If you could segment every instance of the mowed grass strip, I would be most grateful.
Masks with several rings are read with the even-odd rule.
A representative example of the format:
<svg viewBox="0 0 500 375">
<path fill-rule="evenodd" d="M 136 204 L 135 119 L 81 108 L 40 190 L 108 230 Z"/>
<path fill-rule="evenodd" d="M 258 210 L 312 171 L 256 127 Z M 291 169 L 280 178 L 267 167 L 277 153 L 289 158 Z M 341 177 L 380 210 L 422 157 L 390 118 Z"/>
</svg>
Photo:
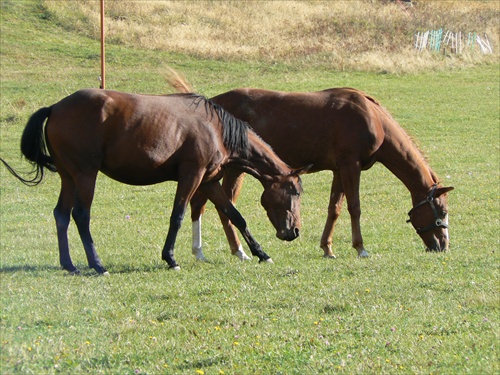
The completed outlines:
<svg viewBox="0 0 500 375">
<path fill-rule="evenodd" d="M 353 86 L 376 96 L 416 140 L 445 184 L 456 186 L 450 197 L 451 250 L 442 254 L 425 254 L 421 241 L 404 219 L 411 205 L 409 194 L 401 183 L 380 164 L 361 175 L 362 228 L 370 259 L 357 259 L 350 245 L 350 224 L 347 209 L 342 214 L 333 239 L 337 260 L 322 259 L 319 241 L 325 218 L 332 173 L 324 172 L 305 176 L 302 206 L 303 236 L 291 243 L 279 242 L 258 201 L 263 188 L 248 176 L 238 206 L 258 241 L 274 260 L 274 265 L 240 262 L 231 256 L 214 207 L 209 205 L 203 222 L 204 246 L 211 263 L 196 263 L 191 254 L 190 224 L 187 217 L 177 240 L 176 256 L 183 271 L 171 273 L 160 259 L 176 184 L 171 182 L 147 187 L 126 186 L 99 175 L 93 207 L 91 229 L 101 257 L 112 277 L 98 277 L 87 268 L 84 252 L 74 224 L 70 225 L 70 245 L 75 263 L 83 272 L 81 277 L 70 277 L 59 269 L 53 209 L 58 196 L 59 177 L 52 173 L 38 188 L 25 187 L 0 167 L 1 228 L 0 363 L 2 373 L 258 374 L 281 373 L 494 374 L 499 372 L 498 351 L 499 137 L 498 119 L 499 65 L 456 71 L 401 75 L 337 72 L 326 69 L 298 69 L 286 64 L 247 63 L 200 60 L 164 52 L 137 50 L 111 45 L 108 83 L 112 89 L 156 93 L 167 92 L 163 67 L 168 64 L 181 71 L 203 93 L 210 96 L 235 87 L 247 86 L 306 91 L 338 86 Z M 2 26 L 1 156 L 23 171 L 30 169 L 19 157 L 19 138 L 30 114 L 80 88 L 98 85 L 98 42 L 64 31 L 44 18 L 27 2 L 3 10 Z"/>
</svg>

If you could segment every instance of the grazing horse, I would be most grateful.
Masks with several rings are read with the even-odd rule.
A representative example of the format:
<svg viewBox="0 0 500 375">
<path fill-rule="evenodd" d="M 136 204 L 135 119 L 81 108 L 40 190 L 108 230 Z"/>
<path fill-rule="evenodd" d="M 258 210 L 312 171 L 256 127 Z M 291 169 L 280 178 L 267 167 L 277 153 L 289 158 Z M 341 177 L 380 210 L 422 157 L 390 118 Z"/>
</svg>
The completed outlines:
<svg viewBox="0 0 500 375">
<path fill-rule="evenodd" d="M 339 216 L 344 198 L 346 198 L 351 220 L 352 244 L 360 257 L 368 256 L 363 241 L 360 225 L 361 212 L 359 191 L 361 171 L 369 169 L 375 162 L 381 162 L 409 189 L 414 208 L 409 212 L 409 220 L 429 251 L 444 251 L 449 247 L 447 193 L 454 187 L 443 187 L 415 144 L 407 134 L 377 100 L 358 90 L 351 88 L 334 88 L 316 92 L 282 92 L 248 88 L 242 88 L 229 91 L 210 99 L 235 116 L 249 123 L 253 130 L 269 144 L 282 160 L 293 167 L 312 165 L 309 172 L 328 170 L 334 172 L 327 218 L 320 244 L 325 257 L 335 258 L 332 248 L 332 239 L 335 223 Z M 234 202 L 240 193 L 244 174 L 228 170 L 223 179 L 223 188 L 230 199 Z M 247 258 L 235 233 L 227 219 L 221 216 L 232 253 L 243 259 Z M 206 198 L 198 194 L 191 202 L 193 223 L 200 220 Z M 171 75 L 169 79 L 171 85 L 179 91 L 191 91 L 189 83 L 179 76 Z M 198 258 L 203 258 L 201 248 L 192 250 Z"/>
<path fill-rule="evenodd" d="M 94 194 L 96 178 L 99 171 L 120 182 L 133 185 L 148 185 L 170 180 L 178 181 L 168 233 L 161 257 L 171 269 L 180 269 L 174 258 L 174 244 L 188 203 L 197 189 L 206 197 L 240 230 L 252 253 L 262 261 L 273 262 L 249 232 L 245 221 L 226 196 L 219 182 L 225 169 L 249 173 L 258 179 L 264 187 L 261 201 L 280 239 L 290 241 L 299 236 L 300 222 L 300 170 L 292 170 L 272 152 L 271 148 L 244 123 L 203 97 L 195 94 L 176 94 L 164 96 L 149 96 L 94 89 L 88 89 L 76 92 L 50 107 L 40 109 L 31 116 L 22 135 L 21 152 L 34 166 L 32 179 L 21 178 L 6 162 L 0 159 L 17 178 L 28 185 L 37 185 L 43 178 L 45 169 L 60 173 L 61 189 L 58 202 L 54 210 L 61 266 L 71 273 L 79 273 L 70 258 L 67 233 L 71 215 L 76 223 L 86 254 L 89 266 L 101 274 L 107 273 L 98 256 L 89 230 L 90 210 Z"/>
</svg>

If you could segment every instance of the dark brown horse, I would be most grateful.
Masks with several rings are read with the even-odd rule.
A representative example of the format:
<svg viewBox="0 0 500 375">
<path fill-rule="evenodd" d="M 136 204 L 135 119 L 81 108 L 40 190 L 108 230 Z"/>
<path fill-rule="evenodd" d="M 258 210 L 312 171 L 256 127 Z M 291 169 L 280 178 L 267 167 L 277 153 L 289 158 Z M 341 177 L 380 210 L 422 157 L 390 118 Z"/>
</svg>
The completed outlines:
<svg viewBox="0 0 500 375">
<path fill-rule="evenodd" d="M 148 185 L 170 180 L 178 181 L 167 238 L 161 256 L 173 270 L 179 268 L 174 258 L 174 244 L 188 203 L 197 189 L 206 197 L 240 230 L 252 253 L 262 261 L 273 262 L 251 235 L 243 218 L 227 198 L 219 183 L 225 169 L 249 173 L 258 179 L 264 187 L 261 201 L 280 239 L 291 241 L 299 235 L 300 223 L 300 171 L 291 169 L 275 155 L 269 147 L 244 123 L 204 98 L 194 94 L 177 94 L 166 96 L 150 96 L 91 89 L 76 92 L 50 107 L 37 110 L 29 120 L 22 136 L 21 149 L 24 156 L 33 164 L 35 176 L 29 180 L 21 177 L 1 159 L 11 172 L 24 183 L 35 185 L 41 182 L 45 169 L 58 172 L 61 178 L 61 189 L 59 199 L 54 211 L 62 268 L 72 273 L 79 272 L 70 259 L 67 232 L 71 214 L 75 221 L 84 246 L 89 266 L 101 274 L 107 273 L 98 256 L 89 230 L 90 212 L 98 170 L 119 182 L 135 185 Z"/>
<path fill-rule="evenodd" d="M 327 218 L 320 244 L 325 257 L 335 257 L 332 248 L 332 239 L 335 222 L 339 216 L 344 196 L 347 200 L 348 210 L 351 216 L 352 244 L 360 257 L 368 256 L 361 233 L 360 222 L 361 213 L 359 192 L 361 171 L 369 169 L 376 161 L 386 166 L 396 177 L 400 179 L 410 192 L 414 208 L 409 213 L 410 221 L 428 249 L 432 251 L 445 251 L 449 246 L 448 225 L 448 213 L 446 195 L 453 187 L 443 187 L 412 140 L 391 116 L 375 99 L 360 91 L 352 88 L 336 88 L 307 93 L 282 92 L 248 88 L 234 90 L 218 95 L 211 99 L 236 117 L 248 122 L 254 131 L 263 138 L 284 161 L 293 167 L 313 165 L 309 172 L 328 170 L 334 172 Z M 224 175 L 223 188 L 233 202 L 237 199 L 243 180 L 243 174 L 230 171 Z M 221 216 L 232 253 L 243 259 L 247 259 L 236 234 L 228 221 Z M 192 200 L 192 219 L 194 223 L 200 220 L 206 198 L 199 196 Z M 172 76 L 169 81 L 179 91 L 190 91 L 190 85 L 178 76 Z M 200 248 L 192 251 L 200 258 L 204 258 Z"/>
</svg>

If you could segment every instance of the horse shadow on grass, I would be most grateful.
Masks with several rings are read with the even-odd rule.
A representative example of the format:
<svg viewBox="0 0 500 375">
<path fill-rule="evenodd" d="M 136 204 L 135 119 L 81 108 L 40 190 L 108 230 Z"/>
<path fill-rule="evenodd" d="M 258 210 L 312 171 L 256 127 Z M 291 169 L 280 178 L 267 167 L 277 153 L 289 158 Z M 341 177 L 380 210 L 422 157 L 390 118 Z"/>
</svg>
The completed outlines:
<svg viewBox="0 0 500 375">
<path fill-rule="evenodd" d="M 2 265 L 0 268 L 0 274 L 11 274 L 19 272 L 25 272 L 30 273 L 50 271 L 61 270 L 61 268 L 57 266 L 51 265 L 39 265 L 35 266 L 31 265 L 12 265 L 6 266 Z"/>
<path fill-rule="evenodd" d="M 148 273 L 152 273 L 169 269 L 168 265 L 163 262 L 156 263 L 145 265 L 144 264 L 136 265 L 128 263 L 109 263 L 105 265 L 110 275 L 117 274 Z M 43 272 L 58 271 L 66 274 L 67 275 L 73 275 L 62 269 L 60 265 L 48 264 L 30 265 L 12 264 L 8 265 L 0 264 L 0 274 L 11 274 L 19 272 L 23 272 L 35 274 Z M 224 260 L 216 259 L 203 262 L 199 261 L 193 261 L 185 263 L 181 269 L 192 270 L 203 265 L 217 266 L 224 263 Z M 80 272 L 75 275 L 86 276 L 100 276 L 95 270 L 89 268 L 86 263 L 76 264 L 75 265 Z"/>
<path fill-rule="evenodd" d="M 30 274 L 37 274 L 43 272 L 51 272 L 55 271 L 72 275 L 58 266 L 45 264 L 47 265 L 4 265 L 0 266 L 0 274 L 13 274 L 19 272 L 24 272 Z M 117 264 L 109 266 L 108 270 L 110 274 L 126 274 L 140 272 L 148 273 L 166 269 L 168 265 L 159 264 L 143 266 L 145 265 L 137 266 L 126 264 Z M 78 275 L 83 276 L 96 276 L 98 275 L 94 269 L 89 269 L 87 265 L 76 265 L 80 272 Z"/>
</svg>

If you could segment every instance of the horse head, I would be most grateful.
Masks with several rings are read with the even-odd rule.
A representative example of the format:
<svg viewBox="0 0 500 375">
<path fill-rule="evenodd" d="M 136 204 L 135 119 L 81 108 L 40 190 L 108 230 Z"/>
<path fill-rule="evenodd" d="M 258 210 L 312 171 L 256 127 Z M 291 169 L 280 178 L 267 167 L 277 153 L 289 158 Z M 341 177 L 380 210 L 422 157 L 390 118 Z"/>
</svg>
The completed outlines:
<svg viewBox="0 0 500 375">
<path fill-rule="evenodd" d="M 440 187 L 436 184 L 432 186 L 425 200 L 418 203 L 408 212 L 409 218 L 406 222 L 411 222 L 416 231 L 422 239 L 427 248 L 427 251 L 447 251 L 449 244 L 448 220 L 447 193 L 455 188 L 451 187 Z"/>
<path fill-rule="evenodd" d="M 306 173 L 310 167 L 299 168 L 301 169 L 292 170 L 290 174 L 283 176 L 279 176 L 263 184 L 264 186 L 264 191 L 261 197 L 261 203 L 266 211 L 271 222 L 277 231 L 276 236 L 282 240 L 291 241 L 299 236 L 301 227 L 300 210 L 300 198 L 302 190 L 300 175 Z"/>
</svg>

